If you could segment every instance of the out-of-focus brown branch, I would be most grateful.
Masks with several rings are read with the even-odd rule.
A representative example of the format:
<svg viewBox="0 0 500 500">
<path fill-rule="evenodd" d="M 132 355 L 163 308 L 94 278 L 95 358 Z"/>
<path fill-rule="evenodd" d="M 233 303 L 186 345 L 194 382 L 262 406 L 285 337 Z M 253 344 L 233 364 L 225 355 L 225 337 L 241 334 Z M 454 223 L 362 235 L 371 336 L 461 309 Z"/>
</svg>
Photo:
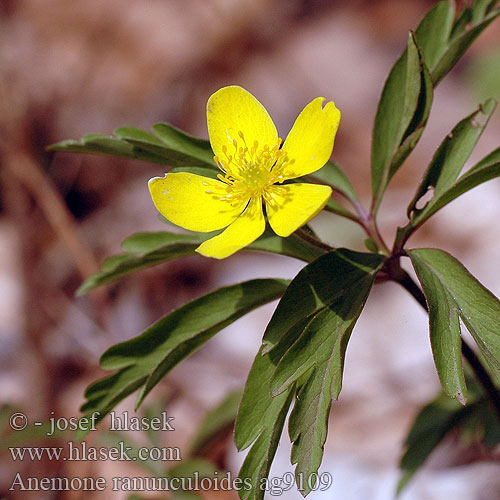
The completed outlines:
<svg viewBox="0 0 500 500">
<path fill-rule="evenodd" d="M 38 164 L 28 154 L 21 151 L 2 147 L 3 164 L 25 187 L 43 212 L 50 224 L 70 253 L 78 270 L 83 278 L 87 278 L 98 270 L 98 265 L 88 246 L 80 234 L 75 221 L 68 209 L 63 199 L 49 178 Z"/>
</svg>

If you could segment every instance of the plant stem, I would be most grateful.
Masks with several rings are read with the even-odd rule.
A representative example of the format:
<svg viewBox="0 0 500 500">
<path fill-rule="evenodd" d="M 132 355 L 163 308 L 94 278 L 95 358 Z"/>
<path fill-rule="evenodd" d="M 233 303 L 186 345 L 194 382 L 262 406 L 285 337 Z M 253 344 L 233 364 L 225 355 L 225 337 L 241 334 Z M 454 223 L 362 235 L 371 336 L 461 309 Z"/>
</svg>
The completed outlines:
<svg viewBox="0 0 500 500">
<path fill-rule="evenodd" d="M 388 247 L 385 243 L 378 229 L 375 217 L 367 213 L 361 203 L 357 202 L 352 202 L 357 211 L 358 217 L 358 222 L 363 228 L 370 239 L 374 242 L 380 253 L 389 257 L 390 251 Z"/>
<path fill-rule="evenodd" d="M 467 361 L 484 391 L 499 421 L 500 421 L 500 394 L 498 390 L 495 386 L 490 376 L 482 364 L 480 359 L 463 338 L 461 345 L 462 350 L 462 354 Z M 391 264 L 387 265 L 387 273 L 392 280 L 398 283 L 409 292 L 424 309 L 425 311 L 429 312 L 427 302 L 421 289 L 408 273 L 400 267 L 399 260 L 392 259 Z"/>
</svg>

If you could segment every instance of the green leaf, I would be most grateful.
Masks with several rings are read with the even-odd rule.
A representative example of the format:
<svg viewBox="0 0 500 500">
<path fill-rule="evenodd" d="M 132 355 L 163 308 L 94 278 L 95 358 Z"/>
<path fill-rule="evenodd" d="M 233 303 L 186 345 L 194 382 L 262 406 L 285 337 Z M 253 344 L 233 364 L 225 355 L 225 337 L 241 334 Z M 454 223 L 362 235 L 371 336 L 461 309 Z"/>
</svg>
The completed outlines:
<svg viewBox="0 0 500 500">
<path fill-rule="evenodd" d="M 198 233 L 188 234 L 162 233 L 140 233 L 127 238 L 121 245 L 128 253 L 112 256 L 104 261 L 99 272 L 86 279 L 76 292 L 78 296 L 82 295 L 97 287 L 108 283 L 143 268 L 148 267 L 182 257 L 195 254 L 195 249 L 211 235 L 202 235 Z"/>
<path fill-rule="evenodd" d="M 455 3 L 447 0 L 444 0 L 436 4 L 424 17 L 416 30 L 415 34 L 425 62 L 428 68 L 434 68 L 447 49 L 455 15 Z"/>
<path fill-rule="evenodd" d="M 374 274 L 368 273 L 364 277 L 354 284 L 350 290 L 346 290 L 340 298 L 312 315 L 307 317 L 307 321 L 298 339 L 280 360 L 270 384 L 271 394 L 275 396 L 281 393 L 310 371 L 314 369 L 323 370 L 322 376 L 331 378 L 329 382 L 322 381 L 327 387 L 323 390 L 332 392 L 332 399 L 336 399 L 341 391 L 344 355 L 349 337 L 363 307 L 374 279 Z M 283 339 L 288 341 L 288 333 Z"/>
<path fill-rule="evenodd" d="M 472 168 L 461 176 L 453 185 L 439 196 L 435 195 L 422 211 L 414 214 L 410 223 L 413 228 L 415 228 L 423 223 L 439 210 L 466 192 L 483 183 L 500 176 L 500 148 L 491 153 Z"/>
<path fill-rule="evenodd" d="M 113 136 L 98 134 L 90 134 L 83 137 L 78 141 L 70 140 L 63 141 L 48 147 L 48 151 L 65 151 L 106 155 L 140 160 L 164 165 L 175 166 L 193 167 L 198 166 L 216 169 L 211 148 L 209 142 L 192 137 L 166 123 L 152 125 L 153 135 L 139 129 L 131 127 L 121 127 L 115 130 Z"/>
<path fill-rule="evenodd" d="M 203 241 L 215 235 L 212 233 L 197 233 L 181 234 L 165 232 L 150 232 L 134 234 L 122 242 L 122 248 L 127 252 L 110 257 L 104 261 L 99 272 L 89 277 L 77 290 L 77 295 L 82 295 L 97 287 L 111 282 L 141 269 L 159 264 L 182 257 L 196 254 L 195 250 Z M 322 251 L 304 242 L 301 238 L 294 234 L 287 238 L 281 238 L 269 229 L 259 239 L 246 249 L 251 250 L 262 251 L 284 255 L 308 262 L 322 255 Z"/>
<path fill-rule="evenodd" d="M 458 430 L 461 438 L 469 443 L 473 441 L 492 449 L 500 443 L 500 423 L 482 387 L 477 380 L 469 375 L 466 379 L 469 390 L 468 403 L 466 407 L 461 406 L 458 401 L 449 398 L 446 394 L 442 392 L 420 410 L 413 424 L 405 441 L 405 452 L 400 463 L 402 473 L 398 486 L 397 493 L 399 494 L 418 470 L 422 466 L 433 451 L 452 430 Z"/>
<path fill-rule="evenodd" d="M 450 399 L 447 395 L 442 394 L 433 401 L 422 409 L 417 416 L 406 439 L 405 446 L 405 451 L 400 463 L 400 467 L 402 474 L 397 487 L 398 496 L 416 472 L 424 463 L 432 452 L 443 439 L 449 431 L 456 427 L 468 412 L 470 407 L 463 407 L 455 400 Z"/>
<path fill-rule="evenodd" d="M 481 21 L 494 7 L 498 2 L 498 0 L 475 0 L 470 8 L 471 12 L 471 23 L 475 24 Z"/>
<path fill-rule="evenodd" d="M 418 26 L 414 38 L 410 37 L 407 49 L 393 67 L 385 85 L 378 108 L 374 127 L 372 153 L 372 170 L 373 206 L 377 211 L 387 185 L 402 163 L 416 145 L 422 133 L 428 117 L 432 101 L 432 90 L 449 71 L 477 37 L 500 13 L 500 9 L 492 10 L 497 2 L 492 1 L 476 0 L 471 9 L 465 8 L 453 24 L 455 9 L 454 2 L 444 1 L 437 3 L 426 15 Z M 416 74 L 420 72 L 420 81 Z"/>
<path fill-rule="evenodd" d="M 263 354 L 264 347 L 262 346 L 256 356 L 247 379 L 242 399 L 235 424 L 235 442 L 238 449 L 243 450 L 256 440 L 259 435 L 267 429 L 272 428 L 286 398 L 288 394 L 282 394 L 272 397 L 269 388 L 269 384 L 279 360 L 298 337 L 309 320 L 299 322 L 289 332 L 286 338 L 277 348 L 267 354 Z"/>
<path fill-rule="evenodd" d="M 213 167 L 215 163 L 213 159 L 214 155 L 209 141 L 191 136 L 167 123 L 159 123 L 152 126 L 153 133 L 164 143 L 173 150 L 182 151 L 195 158 L 197 158 Z"/>
<path fill-rule="evenodd" d="M 275 362 L 279 361 L 270 384 L 271 393 L 275 396 L 292 391 L 294 386 L 298 385 L 295 406 L 290 418 L 289 432 L 292 442 L 292 463 L 297 465 L 295 473 L 297 478 L 303 478 L 305 486 L 302 494 L 306 495 L 311 491 L 310 476 L 316 473 L 321 463 L 328 425 L 328 419 L 332 400 L 337 399 L 341 389 L 345 353 L 350 336 L 365 303 L 377 272 L 384 260 L 377 255 L 352 252 L 341 249 L 327 254 L 305 268 L 314 268 L 311 273 L 297 276 L 285 293 L 271 321 L 286 314 L 299 321 L 292 329 L 294 338 L 300 335 L 290 348 L 290 331 L 284 332 L 276 347 L 268 353 Z M 283 307 L 289 297 L 298 296 L 295 285 L 304 281 L 309 286 L 321 306 L 312 313 L 305 309 L 297 313 L 297 306 L 286 311 Z M 334 298 L 323 289 L 325 278 L 335 281 Z M 285 353 L 282 357 L 275 354 L 276 349 Z M 322 281 L 317 280 L 321 275 L 322 270 Z"/>
<path fill-rule="evenodd" d="M 202 455 L 205 449 L 211 445 L 214 441 L 218 440 L 222 433 L 232 428 L 235 420 L 238 408 L 242 395 L 241 390 L 231 392 L 213 409 L 206 413 L 200 425 L 192 442 L 189 453 L 191 456 Z"/>
<path fill-rule="evenodd" d="M 449 397 L 456 398 L 460 403 L 465 404 L 467 393 L 462 362 L 461 343 L 461 333 L 459 317 L 455 301 L 449 292 L 441 282 L 427 266 L 421 264 L 417 256 L 413 261 L 416 271 L 428 303 L 429 309 L 430 338 L 435 364 L 443 389 Z"/>
<path fill-rule="evenodd" d="M 497 2 L 491 2 L 491 5 L 486 9 L 475 7 L 472 11 L 466 8 L 460 15 L 452 29 L 448 45 L 437 62 L 433 66 L 429 68 L 435 87 L 440 81 L 453 67 L 460 58 L 474 41 L 489 24 L 500 15 L 500 9 L 490 10 Z M 475 1 L 475 6 L 478 6 L 480 2 Z"/>
<path fill-rule="evenodd" d="M 281 436 L 284 423 L 293 395 L 291 392 L 283 402 L 282 398 L 278 398 L 281 404 L 277 408 L 277 412 L 273 424 L 266 427 L 250 449 L 240 470 L 239 477 L 245 486 L 238 491 L 239 495 L 242 500 L 263 500 L 265 493 L 264 485 L 267 480 L 272 462 Z"/>
<path fill-rule="evenodd" d="M 117 372 L 92 384 L 86 391 L 87 403 L 83 405 L 82 412 L 100 412 L 99 421 L 119 402 L 127 396 L 142 387 L 138 400 L 137 407 L 154 385 L 182 360 L 191 354 L 218 332 L 237 319 L 252 310 L 279 297 L 285 289 L 287 282 L 282 280 L 268 279 L 256 279 L 216 290 L 183 306 L 159 320 L 137 337 L 111 347 L 101 357 L 101 366 L 106 370 L 118 370 Z"/>
<path fill-rule="evenodd" d="M 377 210 L 387 186 L 389 182 L 407 156 L 416 145 L 427 120 L 432 100 L 432 87 L 428 73 L 413 34 L 410 33 L 407 48 L 393 67 L 385 84 L 378 107 L 373 131 L 372 148 L 372 175 L 373 205 Z"/>
<path fill-rule="evenodd" d="M 349 199 L 356 202 L 358 198 L 352 185 L 345 173 L 339 166 L 329 161 L 319 170 L 303 178 L 305 180 L 319 181 L 319 183 L 327 184 L 344 195 Z"/>
<path fill-rule="evenodd" d="M 249 498 L 252 500 L 263 499 L 265 491 L 261 486 L 268 476 L 271 465 L 281 436 L 285 418 L 294 392 L 293 388 L 277 396 L 272 397 L 269 390 L 269 383 L 279 360 L 300 334 L 304 325 L 299 323 L 287 336 L 287 340 L 271 352 L 263 355 L 263 346 L 258 352 L 251 368 L 245 387 L 235 424 L 235 443 L 239 450 L 245 449 L 253 443 L 239 474 L 240 478 L 250 484 L 251 488 L 239 491 L 241 499 Z"/>
<path fill-rule="evenodd" d="M 495 100 L 488 100 L 476 111 L 458 123 L 441 144 L 434 156 L 419 187 L 415 196 L 408 208 L 409 217 L 414 211 L 415 215 L 412 219 L 412 226 L 417 224 L 428 218 L 427 213 L 431 211 L 434 201 L 439 199 L 455 182 L 486 126 L 496 106 Z M 431 188 L 435 189 L 433 199 L 427 203 L 423 209 L 416 209 L 417 203 Z"/>
<path fill-rule="evenodd" d="M 287 289 L 268 325 L 264 337 L 264 353 L 274 348 L 293 326 L 307 317 L 336 302 L 338 298 L 346 294 L 380 267 L 385 260 L 382 256 L 375 254 L 360 253 L 346 249 L 338 249 L 320 257 L 302 269 Z M 299 296 L 301 301 L 296 301 Z"/>
<path fill-rule="evenodd" d="M 480 352 L 486 361 L 495 379 L 500 381 L 500 301 L 488 290 L 475 279 L 460 262 L 442 250 L 432 249 L 415 249 L 408 252 L 423 287 L 430 308 L 435 308 L 436 323 L 431 323 L 431 327 L 439 327 L 443 331 L 435 331 L 434 335 L 438 338 L 444 339 L 446 324 L 443 318 L 444 311 L 436 311 L 436 308 L 444 306 L 433 301 L 446 297 L 446 308 L 450 308 L 451 313 L 458 315 L 469 331 L 477 344 Z M 442 353 L 443 359 L 436 363 L 438 370 L 448 363 L 456 369 L 456 357 L 448 351 L 448 359 L 446 351 L 452 343 L 455 347 L 456 340 L 448 340 L 457 334 L 453 331 L 448 333 L 450 337 L 446 340 L 442 340 Z"/>
<path fill-rule="evenodd" d="M 296 474 L 308 475 L 316 471 L 321 461 L 322 451 L 326 437 L 326 422 L 332 398 L 337 397 L 340 390 L 343 361 L 347 341 L 375 275 L 384 262 L 384 257 L 374 254 L 365 254 L 343 249 L 339 249 L 322 256 L 304 268 L 288 287 L 267 328 L 262 349 L 257 356 L 248 379 L 236 424 L 235 437 L 238 448 L 244 448 L 256 439 L 257 455 L 262 457 L 263 435 L 269 436 L 284 402 L 295 390 L 295 382 L 299 383 L 301 388 L 290 425 L 290 435 L 295 442 L 292 457 L 293 463 L 297 463 Z M 274 383 L 279 387 L 272 398 L 268 392 Z M 318 351 L 322 336 L 327 336 L 326 345 Z M 270 382 L 276 369 L 276 381 Z M 310 490 L 306 488 L 302 493 L 307 494 Z M 312 353 L 312 359 L 304 359 Z"/>
<path fill-rule="evenodd" d="M 216 176 L 222 172 L 218 169 L 206 167 L 177 166 L 179 167 L 174 167 L 168 172 L 172 173 L 183 172 L 187 172 L 206 177 L 216 180 L 219 178 Z"/>
</svg>

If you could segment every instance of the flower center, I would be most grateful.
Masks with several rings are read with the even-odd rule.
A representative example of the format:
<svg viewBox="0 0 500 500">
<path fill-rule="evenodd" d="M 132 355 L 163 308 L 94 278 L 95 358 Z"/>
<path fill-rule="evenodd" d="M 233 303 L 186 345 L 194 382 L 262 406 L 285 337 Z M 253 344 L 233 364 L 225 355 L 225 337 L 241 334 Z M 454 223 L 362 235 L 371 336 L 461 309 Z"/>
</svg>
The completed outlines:
<svg viewBox="0 0 500 500">
<path fill-rule="evenodd" d="M 274 184 L 282 183 L 291 172 L 286 169 L 293 161 L 289 160 L 285 152 L 280 149 L 282 141 L 279 137 L 274 145 L 261 145 L 255 140 L 252 146 L 248 146 L 243 133 L 239 130 L 238 135 L 242 141 L 232 140 L 232 152 L 225 145 L 221 147 L 225 158 L 215 156 L 214 159 L 219 168 L 224 173 L 217 176 L 225 185 L 224 189 L 225 193 L 220 199 L 224 201 L 234 202 L 245 201 L 250 198 L 263 197 L 267 201 L 272 201 L 272 189 L 268 189 Z"/>
</svg>

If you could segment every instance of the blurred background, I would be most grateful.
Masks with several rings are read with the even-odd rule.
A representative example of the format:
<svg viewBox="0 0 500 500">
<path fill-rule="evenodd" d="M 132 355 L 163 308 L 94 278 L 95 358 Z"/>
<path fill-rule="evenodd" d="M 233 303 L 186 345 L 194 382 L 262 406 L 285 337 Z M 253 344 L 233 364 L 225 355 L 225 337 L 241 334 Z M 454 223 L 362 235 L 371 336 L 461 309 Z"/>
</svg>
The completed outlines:
<svg viewBox="0 0 500 500">
<path fill-rule="evenodd" d="M 435 2 L 423 0 L 181 0 L 0 0 L 0 399 L 4 416 L 16 409 L 45 422 L 52 414 L 69 417 L 78 415 L 86 385 L 105 375 L 97 361 L 108 346 L 133 337 L 162 315 L 215 287 L 256 277 L 293 277 L 304 264 L 289 258 L 244 252 L 220 263 L 199 256 L 181 259 L 140 272 L 78 299 L 73 294 L 83 279 L 96 271 L 104 258 L 120 251 L 120 242 L 132 233 L 168 229 L 158 217 L 147 190 L 147 179 L 165 172 L 159 165 L 78 154 L 45 152 L 46 145 L 90 133 L 110 133 L 118 126 L 130 125 L 148 130 L 152 124 L 164 120 L 194 135 L 206 138 L 205 107 L 208 96 L 223 85 L 238 84 L 252 92 L 267 108 L 284 138 L 303 105 L 319 95 L 335 101 L 343 115 L 332 158 L 344 168 L 366 205 L 370 202 L 369 163 L 372 124 L 385 77 L 406 43 L 408 33 Z M 333 408 L 322 471 L 332 473 L 333 485 L 325 492 L 313 492 L 309 498 L 393 499 L 402 442 L 419 407 L 435 395 L 439 387 L 428 342 L 427 319 L 412 298 L 392 284 L 378 285 L 353 335 L 347 354 L 343 393 Z M 231 391 L 242 387 L 274 304 L 256 311 L 225 330 L 169 375 L 149 398 L 149 404 L 166 404 L 177 431 L 161 438 L 162 443 L 186 449 L 204 415 Z M 420 143 L 388 190 L 379 219 L 383 235 L 392 240 L 397 225 L 405 224 L 405 210 L 417 183 L 437 146 L 454 125 L 487 97 L 500 98 L 500 25 L 498 21 L 488 28 L 437 90 L 429 124 Z M 496 179 L 461 198 L 426 224 L 410 243 L 416 246 L 435 245 L 455 255 L 493 292 L 500 295 L 500 226 L 500 184 Z M 403 500 L 441 498 L 447 494 L 466 500 L 500 498 L 499 456 L 449 438 L 402 495 Z M 0 458 L 0 497 L 29 499 L 128 498 L 123 492 L 8 492 L 16 471 L 28 476 L 145 476 L 144 471 L 119 462 L 13 462 L 2 446 Z M 312 226 L 332 245 L 363 249 L 359 228 L 328 213 L 317 218 Z M 212 461 L 236 474 L 244 455 L 236 452 L 228 430 L 206 454 Z M 471 159 L 473 163 L 500 144 L 500 115 L 497 111 Z M 291 471 L 287 435 L 283 436 L 271 477 Z M 33 434 L 15 437 L 26 446 L 48 442 Z M 205 498 L 237 498 L 236 493 L 206 492 Z M 133 396 L 120 405 L 120 410 L 133 410 Z M 283 492 L 284 499 L 302 498 L 296 491 Z M 14 439 L 4 425 L 3 439 Z M 104 435 L 91 435 L 94 442 L 104 439 Z"/>
</svg>

